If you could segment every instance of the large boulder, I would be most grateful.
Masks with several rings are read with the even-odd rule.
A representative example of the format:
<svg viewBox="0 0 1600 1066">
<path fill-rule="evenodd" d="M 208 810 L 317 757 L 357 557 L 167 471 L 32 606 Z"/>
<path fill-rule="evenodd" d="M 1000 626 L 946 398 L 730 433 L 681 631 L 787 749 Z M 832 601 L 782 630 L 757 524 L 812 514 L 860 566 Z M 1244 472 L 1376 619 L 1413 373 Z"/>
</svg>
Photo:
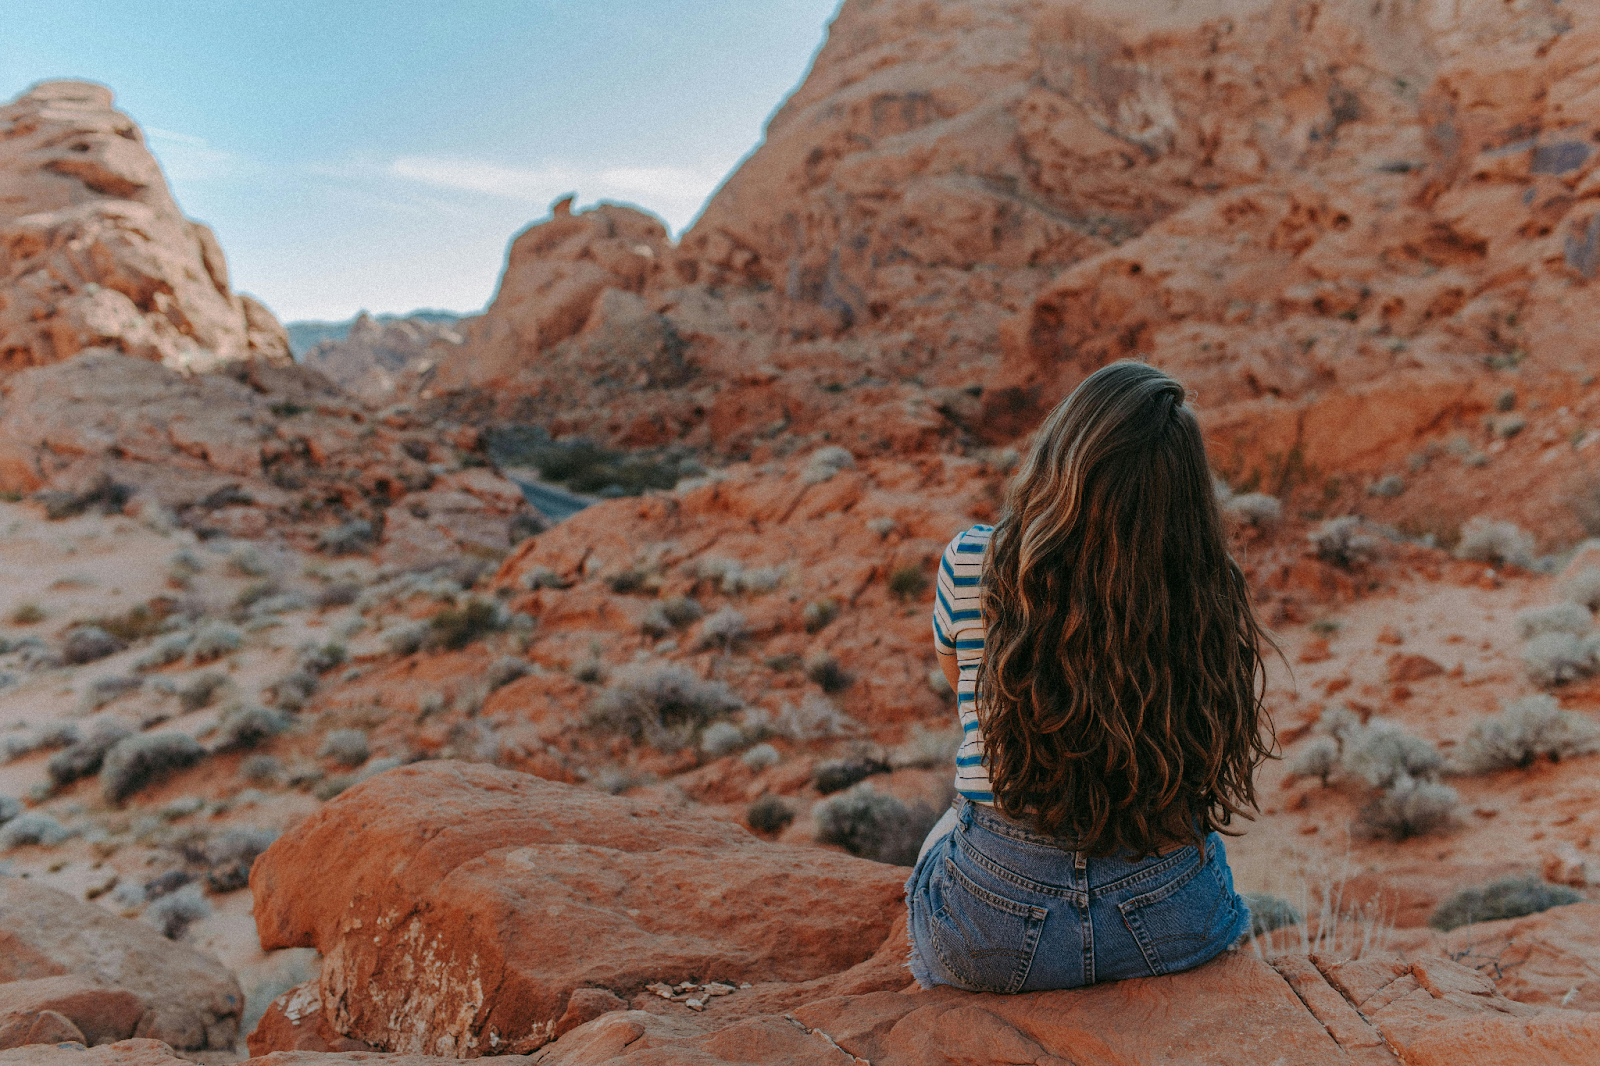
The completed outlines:
<svg viewBox="0 0 1600 1066">
<path fill-rule="evenodd" d="M 830 852 L 760 842 L 741 827 L 694 812 L 624 799 L 485 766 L 435 762 L 391 770 L 344 794 L 276 842 L 256 863 L 250 878 L 262 947 L 314 946 L 323 953 L 320 1007 L 335 1030 L 384 1050 L 467 1056 L 534 1049 L 551 1039 L 578 989 L 604 989 L 625 1001 L 655 982 L 806 982 L 848 970 L 873 956 L 899 916 L 905 871 Z M 339 855 L 338 875 L 329 877 L 329 855 Z"/>
<path fill-rule="evenodd" d="M 113 915 L 102 908 L 18 878 L 0 877 L 0 1011 L 13 999 L 18 1007 L 51 1010 L 70 1019 L 91 1039 L 113 1039 L 128 1035 L 158 1039 L 180 1050 L 233 1049 L 245 1000 L 235 976 L 213 957 L 167 939 L 149 925 Z M 103 992 L 67 981 L 52 985 L 40 980 L 69 975 L 98 984 Z M 131 1008 L 126 994 L 136 996 L 141 1006 L 130 1032 L 122 1032 Z M 7 982 L 27 982 L 19 992 L 7 993 Z"/>
<path fill-rule="evenodd" d="M 58 1019 L 70 1025 L 72 1035 L 65 1037 L 91 1045 L 115 1042 L 132 1036 L 145 1013 L 145 1004 L 139 996 L 122 988 L 109 987 L 81 975 L 70 974 L 61 976 L 0 982 L 0 1048 L 40 1042 L 40 1033 Z"/>
<path fill-rule="evenodd" d="M 287 362 L 288 350 L 284 330 L 263 305 L 231 290 L 226 263 L 216 238 L 207 227 L 183 218 L 136 123 L 112 107 L 112 92 L 97 84 L 63 81 L 38 84 L 0 110 L 0 322 L 0 373 L 66 359 L 89 347 L 106 346 L 177 368 L 204 370 L 230 360 L 250 357 Z"/>
</svg>

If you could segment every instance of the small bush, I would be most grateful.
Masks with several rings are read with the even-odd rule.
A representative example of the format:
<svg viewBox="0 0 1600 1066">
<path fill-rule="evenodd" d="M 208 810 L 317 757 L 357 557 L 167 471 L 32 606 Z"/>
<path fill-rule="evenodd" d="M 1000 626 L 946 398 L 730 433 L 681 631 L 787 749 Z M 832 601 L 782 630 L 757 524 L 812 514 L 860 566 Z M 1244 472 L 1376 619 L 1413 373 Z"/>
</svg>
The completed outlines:
<svg viewBox="0 0 1600 1066">
<path fill-rule="evenodd" d="M 1593 621 L 1588 608 L 1576 603 L 1567 602 L 1530 610 L 1517 615 L 1516 624 L 1519 638 L 1527 640 L 1544 633 L 1566 633 L 1578 637 L 1586 636 L 1593 627 Z"/>
<path fill-rule="evenodd" d="M 219 722 L 217 750 L 222 751 L 250 749 L 283 732 L 289 727 L 289 720 L 283 711 L 252 705 L 243 705 L 231 708 L 224 712 Z"/>
<path fill-rule="evenodd" d="M 344 581 L 330 583 L 319 590 L 313 602 L 318 609 L 327 609 L 353 605 L 362 590 L 360 584 Z"/>
<path fill-rule="evenodd" d="M 762 742 L 755 745 L 745 751 L 741 756 L 741 761 L 753 772 L 758 773 L 781 762 L 781 756 L 777 749 L 770 744 Z"/>
<path fill-rule="evenodd" d="M 736 570 L 723 577 L 722 588 L 724 593 L 730 595 L 758 596 L 771 592 L 779 587 L 787 573 L 787 568 L 779 566 L 771 566 L 744 570 Z"/>
<path fill-rule="evenodd" d="M 141 688 L 143 684 L 143 678 L 120 675 L 111 675 L 95 679 L 87 686 L 81 701 L 81 707 L 86 712 L 93 712 L 116 700 Z"/>
<path fill-rule="evenodd" d="M 581 683 L 593 685 L 602 683 L 606 680 L 607 674 L 604 664 L 598 657 L 592 655 L 574 663 L 570 671 L 573 678 Z"/>
<path fill-rule="evenodd" d="M 893 796 L 875 791 L 867 781 L 816 803 L 812 813 L 816 824 L 815 839 L 820 843 L 838 845 L 856 856 L 904 867 L 913 865 L 923 840 L 941 814 L 925 804 L 907 805 Z"/>
<path fill-rule="evenodd" d="M 195 712 L 211 705 L 217 695 L 229 683 L 226 675 L 213 671 L 204 671 L 186 678 L 176 689 L 176 695 L 182 710 L 186 713 Z"/>
<path fill-rule="evenodd" d="M 724 756 L 742 747 L 746 741 L 744 733 L 738 726 L 726 721 L 711 722 L 701 734 L 700 747 L 705 754 L 713 758 Z"/>
<path fill-rule="evenodd" d="M 155 670 L 178 661 L 186 654 L 193 639 L 193 635 L 186 632 L 175 632 L 159 638 L 153 645 L 134 660 L 133 668 L 140 672 Z"/>
<path fill-rule="evenodd" d="M 297 661 L 298 668 L 320 676 L 344 664 L 347 660 L 347 650 L 342 644 L 330 642 L 320 645 L 311 645 L 302 649 Z"/>
<path fill-rule="evenodd" d="M 53 755 L 47 763 L 47 772 L 54 787 L 61 788 L 75 781 L 99 772 L 109 751 L 133 733 L 127 726 L 116 722 L 101 723 L 94 733 L 74 743 Z"/>
<path fill-rule="evenodd" d="M 953 766 L 965 735 L 960 730 L 929 730 L 919 723 L 913 726 L 910 737 L 890 754 L 890 765 L 896 768 L 940 768 Z"/>
<path fill-rule="evenodd" d="M 287 711 L 293 712 L 302 709 L 319 686 L 319 679 L 315 674 L 303 669 L 296 669 L 278 678 L 269 684 L 267 691 L 274 706 Z"/>
<path fill-rule="evenodd" d="M 180 940 L 188 930 L 189 926 L 210 916 L 212 910 L 197 884 L 188 884 L 153 901 L 144 910 L 142 920 L 155 927 L 167 939 Z"/>
<path fill-rule="evenodd" d="M 502 621 L 494 605 L 478 599 L 471 599 L 461 608 L 448 608 L 434 615 L 429 621 L 431 632 L 425 644 L 430 647 L 460 650 L 502 627 Z"/>
<path fill-rule="evenodd" d="M 786 705 L 776 718 L 772 727 L 776 733 L 801 742 L 829 737 L 843 736 L 853 732 L 858 728 L 856 723 L 837 709 L 833 703 L 820 695 L 808 694 L 798 706 Z"/>
<path fill-rule="evenodd" d="M 259 754 L 248 757 L 241 763 L 240 774 L 244 779 L 254 784 L 263 785 L 275 784 L 284 779 L 284 768 L 281 760 L 271 755 Z"/>
<path fill-rule="evenodd" d="M 1349 569 L 1376 561 L 1381 554 L 1382 542 L 1378 537 L 1366 531 L 1364 520 L 1357 516 L 1345 516 L 1324 521 L 1307 535 L 1308 542 L 1317 558 L 1343 569 Z"/>
<path fill-rule="evenodd" d="M 1564 586 L 1562 593 L 1566 600 L 1581 605 L 1592 612 L 1600 608 L 1600 568 L 1586 567 Z"/>
<path fill-rule="evenodd" d="M 1290 773 L 1298 777 L 1317 777 L 1326 788 L 1330 776 L 1339 765 L 1340 757 L 1340 748 L 1337 740 L 1328 736 L 1317 736 L 1307 740 L 1290 764 Z"/>
<path fill-rule="evenodd" d="M 1500 712 L 1475 723 L 1456 754 L 1459 767 L 1463 773 L 1480 774 L 1510 768 L 1527 768 L 1541 757 L 1556 761 L 1565 757 L 1592 754 L 1600 750 L 1600 727 L 1586 717 L 1561 709 L 1552 696 L 1537 695 L 1510 703 Z"/>
<path fill-rule="evenodd" d="M 1297 909 L 1286 900 L 1269 894 L 1245 893 L 1241 895 L 1251 913 L 1251 936 L 1259 936 L 1280 928 L 1300 924 L 1304 919 Z"/>
<path fill-rule="evenodd" d="M 847 449 L 837 446 L 825 446 L 812 453 L 801 473 L 801 481 L 807 485 L 820 483 L 829 480 L 842 470 L 853 468 L 855 464 L 854 456 Z"/>
<path fill-rule="evenodd" d="M 217 660 L 240 649 L 244 641 L 244 633 L 235 626 L 220 621 L 211 621 L 203 624 L 196 630 L 190 650 L 194 663 L 201 664 Z"/>
<path fill-rule="evenodd" d="M 1362 835 L 1399 841 L 1444 830 L 1454 823 L 1458 797 L 1455 790 L 1445 785 L 1402 777 L 1386 791 L 1363 807 L 1357 817 L 1355 828 Z"/>
<path fill-rule="evenodd" d="M 365 763 L 370 756 L 370 749 L 367 736 L 363 731 L 356 729 L 335 729 L 326 735 L 318 752 L 319 756 L 332 759 L 343 766 L 355 767 Z"/>
<path fill-rule="evenodd" d="M 854 677 L 843 669 L 837 660 L 832 655 L 822 654 L 813 657 L 806 662 L 806 676 L 822 688 L 823 692 L 831 695 L 843 691 L 853 683 Z"/>
<path fill-rule="evenodd" d="M 813 634 L 828 626 L 839 614 L 839 604 L 831 598 L 824 598 L 808 604 L 803 610 L 802 619 L 806 632 Z"/>
<path fill-rule="evenodd" d="M 407 656 L 417 653 L 423 646 L 433 631 L 431 623 L 427 621 L 420 621 L 401 625 L 387 631 L 381 637 L 386 648 L 393 654 L 400 656 Z"/>
<path fill-rule="evenodd" d="M 236 547 L 228 553 L 228 566 L 233 573 L 239 576 L 257 578 L 265 577 L 272 573 L 274 566 L 268 555 L 255 545 L 244 544 Z"/>
<path fill-rule="evenodd" d="M 121 651 L 126 645 L 98 626 L 85 624 L 76 626 L 67 633 L 62 646 L 62 660 L 69 665 L 78 665 L 99 660 Z"/>
<path fill-rule="evenodd" d="M 20 802 L 11 797 L 0 795 L 0 825 L 9 822 L 23 813 L 23 808 Z"/>
<path fill-rule="evenodd" d="M 1429 926 L 1446 932 L 1478 922 L 1515 918 L 1582 901 L 1582 894 L 1566 886 L 1546 883 L 1536 877 L 1507 877 L 1482 886 L 1462 889 L 1453 894 L 1440 905 L 1429 919 Z"/>
<path fill-rule="evenodd" d="M 61 825 L 55 818 L 41 812 L 28 812 L 13 817 L 0 826 L 0 851 L 26 845 L 35 845 L 51 847 L 63 842 L 75 835 L 73 831 Z"/>
<path fill-rule="evenodd" d="M 610 686 L 599 695 L 590 712 L 590 724 L 624 735 L 634 742 L 645 742 L 661 750 L 677 750 L 691 743 L 702 727 L 742 707 L 741 702 L 723 683 L 704 681 L 679 666 L 667 664 L 637 664 L 617 669 Z"/>
<path fill-rule="evenodd" d="M 489 691 L 494 691 L 532 672 L 532 666 L 527 660 L 513 656 L 503 656 L 496 659 L 485 671 L 484 679 Z"/>
<path fill-rule="evenodd" d="M 1424 739 L 1408 734 L 1396 723 L 1374 718 L 1364 727 L 1346 734 L 1342 762 L 1345 769 L 1364 780 L 1373 788 L 1388 788 L 1403 778 L 1426 779 L 1436 774 L 1443 764 L 1443 759 L 1435 746 Z"/>
<path fill-rule="evenodd" d="M 606 577 L 605 583 L 612 592 L 621 595 L 635 594 L 645 592 L 652 576 L 649 571 L 641 568 L 629 568 Z"/>
<path fill-rule="evenodd" d="M 755 832 L 770 835 L 777 834 L 794 821 L 795 811 L 780 798 L 769 794 L 761 797 L 752 802 L 746 811 L 746 824 Z"/>
<path fill-rule="evenodd" d="M 745 615 L 731 606 L 725 606 L 706 618 L 701 628 L 700 646 L 704 648 L 718 647 L 727 652 L 748 637 L 750 632 Z"/>
<path fill-rule="evenodd" d="M 672 597 L 650 605 L 641 624 L 642 630 L 649 636 L 660 638 L 701 618 L 704 612 L 696 601 L 687 597 Z"/>
<path fill-rule="evenodd" d="M 226 893 L 247 887 L 251 869 L 255 860 L 277 839 L 278 833 L 269 829 L 240 827 L 228 829 L 207 843 L 203 854 L 211 867 L 206 874 L 207 883 L 213 892 Z"/>
<path fill-rule="evenodd" d="M 119 514 L 134 492 L 130 487 L 116 482 L 107 475 L 102 475 L 87 488 L 79 492 L 72 492 L 57 490 L 45 490 L 35 494 L 34 498 L 44 506 L 47 518 L 53 521 L 82 515 L 92 508 L 106 515 Z"/>
<path fill-rule="evenodd" d="M 317 535 L 317 549 L 324 553 L 337 556 L 361 553 L 370 549 L 376 541 L 377 535 L 375 528 L 371 522 L 360 519 L 356 519 L 322 531 Z"/>
<path fill-rule="evenodd" d="M 204 758 L 205 751 L 194 738 L 182 733 L 169 732 L 130 736 L 121 740 L 106 754 L 100 773 L 102 792 L 108 804 L 119 805 L 135 793 L 174 772 L 194 766 Z"/>
<path fill-rule="evenodd" d="M 922 567 L 915 565 L 899 567 L 890 574 L 887 584 L 889 593 L 903 603 L 919 600 L 930 587 L 930 582 Z"/>
<path fill-rule="evenodd" d="M 1579 638 L 1565 632 L 1545 632 L 1534 637 L 1522 648 L 1522 657 L 1526 674 L 1531 681 L 1543 687 L 1554 687 L 1592 675 L 1600 664 L 1600 646 L 1593 637 Z"/>
<path fill-rule="evenodd" d="M 887 772 L 890 768 L 879 760 L 863 756 L 822 761 L 816 767 L 813 774 L 813 783 L 820 795 L 827 795 L 842 791 L 871 776 Z"/>
<path fill-rule="evenodd" d="M 1270 528 L 1278 524 L 1282 518 L 1282 506 L 1280 501 L 1272 496 L 1260 493 L 1248 493 L 1233 497 L 1224 504 L 1223 509 L 1225 513 L 1249 525 L 1259 528 Z"/>
<path fill-rule="evenodd" d="M 1491 520 L 1483 516 L 1476 516 L 1463 525 L 1455 554 L 1459 559 L 1530 568 L 1534 561 L 1534 539 L 1514 523 Z"/>
<path fill-rule="evenodd" d="M 12 612 L 9 619 L 12 624 L 21 626 L 32 625 L 44 621 L 47 616 L 44 610 L 36 603 L 29 602 L 18 605 Z"/>
</svg>

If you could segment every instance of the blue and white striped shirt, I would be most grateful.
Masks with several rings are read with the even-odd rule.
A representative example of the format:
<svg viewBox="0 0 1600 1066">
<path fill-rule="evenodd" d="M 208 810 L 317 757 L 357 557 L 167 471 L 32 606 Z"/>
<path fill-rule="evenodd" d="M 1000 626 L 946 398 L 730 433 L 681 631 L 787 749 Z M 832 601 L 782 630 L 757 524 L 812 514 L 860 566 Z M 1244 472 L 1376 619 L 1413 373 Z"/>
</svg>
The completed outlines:
<svg viewBox="0 0 1600 1066">
<path fill-rule="evenodd" d="M 978 668 L 983 655 L 985 627 L 981 609 L 981 581 L 984 558 L 994 527 L 977 525 L 951 539 L 940 562 L 932 624 L 936 643 L 942 652 L 955 654 L 959 672 L 956 694 L 963 739 L 956 758 L 956 790 L 973 802 L 993 804 L 993 791 L 984 765 L 985 751 L 976 710 Z"/>
</svg>

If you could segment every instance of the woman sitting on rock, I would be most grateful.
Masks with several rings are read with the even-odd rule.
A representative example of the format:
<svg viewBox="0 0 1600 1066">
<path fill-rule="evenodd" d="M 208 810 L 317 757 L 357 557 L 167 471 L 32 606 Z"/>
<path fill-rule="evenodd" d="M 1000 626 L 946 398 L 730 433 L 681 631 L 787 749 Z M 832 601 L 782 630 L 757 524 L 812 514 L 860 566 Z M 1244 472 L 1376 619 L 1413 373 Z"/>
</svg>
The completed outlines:
<svg viewBox="0 0 1600 1066">
<path fill-rule="evenodd" d="M 1220 829 L 1256 807 L 1253 772 L 1270 751 L 1261 650 L 1269 641 L 1253 615 L 1244 574 L 1228 554 L 1200 427 L 1179 383 L 1148 365 L 1120 361 L 1089 376 L 1042 424 L 996 527 L 977 525 L 952 539 L 941 562 L 933 626 L 939 661 L 956 691 L 964 738 L 957 760 L 956 803 L 929 835 L 907 887 L 913 972 L 919 983 L 1007 994 L 1191 969 L 1241 941 L 1250 927 L 1249 911 L 1234 890 Z"/>
</svg>

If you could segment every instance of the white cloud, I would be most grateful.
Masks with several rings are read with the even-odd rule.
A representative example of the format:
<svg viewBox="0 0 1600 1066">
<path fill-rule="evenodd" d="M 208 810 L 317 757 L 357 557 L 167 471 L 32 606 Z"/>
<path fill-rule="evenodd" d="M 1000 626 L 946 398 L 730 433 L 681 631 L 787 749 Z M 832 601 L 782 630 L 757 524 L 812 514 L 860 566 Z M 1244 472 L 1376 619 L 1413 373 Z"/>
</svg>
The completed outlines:
<svg viewBox="0 0 1600 1066">
<path fill-rule="evenodd" d="M 512 167 L 480 160 L 413 156 L 395 159 L 388 168 L 393 176 L 438 187 L 476 193 L 545 206 L 564 195 L 576 192 L 584 205 L 599 200 L 618 200 L 633 203 L 662 217 L 674 232 L 680 232 L 693 218 L 726 173 L 725 168 L 712 165 L 694 166 L 618 166 L 586 168 L 558 162 L 535 167 Z"/>
<path fill-rule="evenodd" d="M 236 176 L 245 162 L 235 153 L 213 147 L 202 137 L 151 127 L 145 127 L 150 149 L 159 161 L 170 182 L 200 182 Z"/>
</svg>

